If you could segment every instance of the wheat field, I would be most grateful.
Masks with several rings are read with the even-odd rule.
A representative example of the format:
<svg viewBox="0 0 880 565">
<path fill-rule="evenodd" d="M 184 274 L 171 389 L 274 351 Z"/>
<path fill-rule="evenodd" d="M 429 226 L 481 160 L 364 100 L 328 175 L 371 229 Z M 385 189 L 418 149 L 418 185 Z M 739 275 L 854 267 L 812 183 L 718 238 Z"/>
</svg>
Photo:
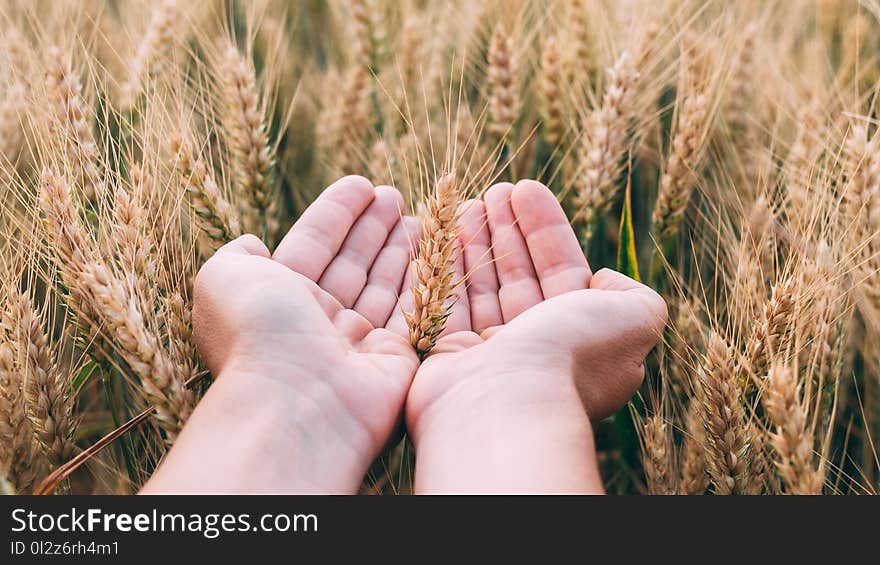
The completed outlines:
<svg viewBox="0 0 880 565">
<path fill-rule="evenodd" d="M 595 426 L 601 468 L 608 492 L 626 494 L 877 494 L 880 484 L 880 171 L 876 112 L 880 81 L 880 4 L 875 0 L 394 0 L 125 0 L 3 0 L 0 14 L 0 491 L 8 493 L 134 493 L 144 485 L 211 381 L 190 338 L 191 283 L 201 264 L 225 241 L 252 232 L 273 246 L 322 189 L 342 174 L 360 174 L 403 191 L 409 213 L 431 219 L 454 241 L 455 210 L 461 199 L 478 196 L 496 181 L 538 178 L 558 194 L 594 270 L 607 266 L 635 274 L 660 292 L 670 305 L 671 322 L 647 364 L 647 380 L 628 408 Z M 364 494 L 411 493 L 413 456 L 403 442 L 376 462 L 362 485 Z M 414 348 L 428 352 L 442 329 L 444 296 L 407 314 Z M 426 242 L 417 253 L 421 268 L 451 288 L 451 259 Z"/>
</svg>

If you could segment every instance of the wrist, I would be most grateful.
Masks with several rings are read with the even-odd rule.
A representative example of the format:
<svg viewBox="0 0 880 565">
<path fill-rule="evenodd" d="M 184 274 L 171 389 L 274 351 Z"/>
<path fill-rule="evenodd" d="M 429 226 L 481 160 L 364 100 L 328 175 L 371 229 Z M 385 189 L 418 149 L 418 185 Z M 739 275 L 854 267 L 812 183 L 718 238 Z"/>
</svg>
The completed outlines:
<svg viewBox="0 0 880 565">
<path fill-rule="evenodd" d="M 500 493 L 598 493 L 603 490 L 597 468 L 591 424 L 569 376 L 559 372 L 514 370 L 506 371 L 483 370 L 471 375 L 467 383 L 462 382 L 409 419 L 408 425 L 417 454 L 416 492 L 432 493 L 493 492 Z"/>
<path fill-rule="evenodd" d="M 355 494 L 371 461 L 369 437 L 352 418 L 319 375 L 313 375 L 296 368 L 253 367 L 237 359 L 227 364 L 201 401 L 160 468 L 148 486 L 147 491 L 209 492 L 328 493 Z M 233 460 L 230 453 L 238 454 Z"/>
</svg>

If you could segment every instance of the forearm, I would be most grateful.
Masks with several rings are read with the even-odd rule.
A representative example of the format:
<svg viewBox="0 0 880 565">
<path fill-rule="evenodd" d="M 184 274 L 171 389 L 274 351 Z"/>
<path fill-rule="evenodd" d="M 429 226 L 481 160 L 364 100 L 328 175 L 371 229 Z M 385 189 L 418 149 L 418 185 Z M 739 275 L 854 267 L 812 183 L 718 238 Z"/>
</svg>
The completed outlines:
<svg viewBox="0 0 880 565">
<path fill-rule="evenodd" d="M 201 401 L 174 445 L 142 492 L 148 493 L 356 493 L 369 463 L 369 456 L 354 448 L 340 430 L 344 428 L 344 415 L 340 416 L 336 407 L 295 393 L 283 380 L 245 370 L 229 369 L 220 376 Z"/>
<path fill-rule="evenodd" d="M 578 398 L 570 394 L 537 394 L 530 398 L 528 393 L 496 395 L 487 389 L 473 404 L 468 417 L 444 418 L 442 406 L 432 407 L 414 438 L 417 456 L 415 489 L 419 493 L 556 493 L 601 494 L 603 489 L 597 466 L 595 446 L 590 422 Z"/>
</svg>

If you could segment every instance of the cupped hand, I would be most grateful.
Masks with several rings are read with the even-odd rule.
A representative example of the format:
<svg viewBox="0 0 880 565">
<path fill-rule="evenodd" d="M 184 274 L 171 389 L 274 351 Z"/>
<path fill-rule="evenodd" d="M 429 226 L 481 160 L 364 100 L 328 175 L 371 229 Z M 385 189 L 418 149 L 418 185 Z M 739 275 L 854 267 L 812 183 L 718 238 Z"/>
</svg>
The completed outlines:
<svg viewBox="0 0 880 565">
<path fill-rule="evenodd" d="M 419 359 L 405 338 L 383 328 L 395 307 L 410 256 L 411 235 L 406 232 L 407 221 L 401 220 L 402 197 L 394 188 L 373 186 L 363 177 L 345 177 L 324 191 L 293 226 L 272 256 L 260 240 L 248 234 L 224 246 L 202 267 L 195 281 L 193 321 L 195 340 L 203 360 L 217 378 L 176 443 L 192 447 L 173 449 L 164 467 L 188 470 L 174 481 L 175 488 L 192 491 L 267 490 L 273 492 L 355 492 L 372 460 L 378 455 L 398 423 Z M 256 470 L 226 457 L 238 444 L 262 463 Z M 154 477 L 152 489 L 161 491 L 164 483 Z"/>
<path fill-rule="evenodd" d="M 468 410 L 485 411 L 502 402 L 502 411 L 528 411 L 537 406 L 557 406 L 576 398 L 592 420 L 602 419 L 622 406 L 638 388 L 644 376 L 644 359 L 660 337 L 667 317 L 665 302 L 653 290 L 611 270 L 604 270 L 593 275 L 570 224 L 555 197 L 545 186 L 531 180 L 516 184 L 502 183 L 489 188 L 483 201 L 469 201 L 461 219 L 462 272 L 467 274 L 467 289 L 456 304 L 452 319 L 465 321 L 453 326 L 418 370 L 407 401 L 407 426 L 416 437 L 434 422 L 459 417 Z"/>
</svg>

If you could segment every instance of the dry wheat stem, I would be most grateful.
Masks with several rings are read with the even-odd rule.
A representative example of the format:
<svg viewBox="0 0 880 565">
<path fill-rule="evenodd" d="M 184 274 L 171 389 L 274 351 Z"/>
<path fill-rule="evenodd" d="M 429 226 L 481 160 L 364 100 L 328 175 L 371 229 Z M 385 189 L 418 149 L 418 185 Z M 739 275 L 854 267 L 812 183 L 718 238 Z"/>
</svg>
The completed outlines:
<svg viewBox="0 0 880 565">
<path fill-rule="evenodd" d="M 422 232 L 415 261 L 415 277 L 412 288 L 414 306 L 412 312 L 406 312 L 405 317 L 409 327 L 410 343 L 422 357 L 432 349 L 443 330 L 452 307 L 451 301 L 455 287 L 455 270 L 454 265 L 458 251 L 458 207 L 461 199 L 457 180 L 455 174 L 446 174 L 437 180 L 434 191 L 427 200 L 425 210 L 422 216 Z"/>
</svg>

